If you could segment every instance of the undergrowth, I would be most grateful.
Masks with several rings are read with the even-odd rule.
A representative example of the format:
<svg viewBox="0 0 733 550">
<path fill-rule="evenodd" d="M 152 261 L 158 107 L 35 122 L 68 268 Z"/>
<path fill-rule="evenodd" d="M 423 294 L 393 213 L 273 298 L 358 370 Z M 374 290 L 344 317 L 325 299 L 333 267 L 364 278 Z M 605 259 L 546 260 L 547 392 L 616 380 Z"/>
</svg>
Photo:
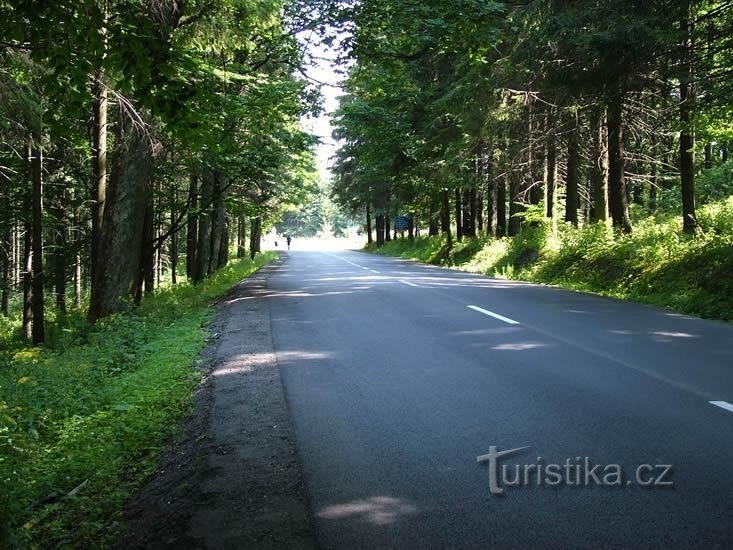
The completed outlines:
<svg viewBox="0 0 733 550">
<path fill-rule="evenodd" d="M 696 237 L 684 236 L 678 216 L 637 216 L 633 233 L 629 235 L 617 234 L 604 223 L 592 224 L 578 229 L 562 224 L 555 229 L 546 221 L 527 224 L 521 234 L 512 238 L 490 239 L 484 237 L 455 243 L 449 252 L 444 237 L 427 237 L 393 240 L 380 249 L 370 248 L 376 252 L 498 277 L 536 282 L 657 305 L 700 317 L 729 321 L 733 320 L 733 195 L 700 208 L 698 214 L 700 229 Z"/>
<path fill-rule="evenodd" d="M 0 546 L 60 546 L 103 547 L 109 545 L 117 534 L 121 510 L 134 489 L 151 473 L 164 441 L 174 433 L 182 416 L 190 410 L 193 392 L 202 374 L 192 366 L 207 337 L 206 325 L 211 313 L 210 304 L 237 282 L 273 259 L 275 253 L 265 253 L 254 259 L 234 262 L 197 286 L 183 284 L 161 290 L 145 300 L 139 308 L 101 320 L 91 328 L 78 317 L 56 339 L 53 349 L 7 346 L 0 360 Z"/>
</svg>

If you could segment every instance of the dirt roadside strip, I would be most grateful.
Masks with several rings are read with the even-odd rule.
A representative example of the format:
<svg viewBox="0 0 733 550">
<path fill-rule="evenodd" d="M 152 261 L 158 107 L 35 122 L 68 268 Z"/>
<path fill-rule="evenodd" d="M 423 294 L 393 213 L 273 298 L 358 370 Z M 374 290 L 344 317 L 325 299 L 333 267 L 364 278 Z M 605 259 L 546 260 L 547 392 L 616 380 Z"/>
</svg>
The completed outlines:
<svg viewBox="0 0 733 550">
<path fill-rule="evenodd" d="M 219 304 L 211 329 L 217 336 L 202 353 L 201 360 L 208 372 L 195 397 L 193 413 L 186 423 L 181 437 L 166 450 L 157 472 L 133 499 L 126 514 L 127 528 L 119 543 L 119 548 L 316 548 L 293 430 L 272 344 L 269 306 L 267 302 L 267 277 L 281 262 L 277 260 L 236 286 Z"/>
</svg>

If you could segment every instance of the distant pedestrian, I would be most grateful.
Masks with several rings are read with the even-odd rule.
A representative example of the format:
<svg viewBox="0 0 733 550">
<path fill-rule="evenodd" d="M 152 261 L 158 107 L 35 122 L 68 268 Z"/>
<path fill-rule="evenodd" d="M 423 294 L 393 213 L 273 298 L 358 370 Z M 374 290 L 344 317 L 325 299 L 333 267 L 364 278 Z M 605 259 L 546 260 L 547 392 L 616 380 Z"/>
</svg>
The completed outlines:
<svg viewBox="0 0 733 550">
<path fill-rule="evenodd" d="M 289 234 L 286 238 L 287 246 L 288 250 L 290 250 L 291 241 L 291 237 Z"/>
</svg>

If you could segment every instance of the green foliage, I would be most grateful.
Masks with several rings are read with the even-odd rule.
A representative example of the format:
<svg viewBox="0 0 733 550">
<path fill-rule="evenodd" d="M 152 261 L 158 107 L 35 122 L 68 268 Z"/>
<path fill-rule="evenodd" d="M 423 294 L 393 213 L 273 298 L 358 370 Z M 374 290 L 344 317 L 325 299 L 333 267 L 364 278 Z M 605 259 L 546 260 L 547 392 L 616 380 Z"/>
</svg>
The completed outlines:
<svg viewBox="0 0 733 550">
<path fill-rule="evenodd" d="M 211 314 L 209 304 L 237 282 L 274 258 L 274 253 L 259 254 L 253 263 L 245 259 L 231 264 L 197 286 L 185 284 L 160 290 L 136 310 L 102 319 L 96 326 L 71 333 L 54 350 L 31 348 L 4 353 L 0 373 L 0 492 L 4 495 L 0 505 L 1 544 L 98 547 L 110 545 L 116 534 L 113 527 L 128 496 L 153 469 L 163 442 L 176 431 L 180 418 L 190 410 L 192 393 L 200 378 L 200 372 L 191 365 L 206 341 L 205 325 Z M 66 496 L 78 486 L 78 494 Z"/>
<path fill-rule="evenodd" d="M 401 240 L 389 242 L 377 252 L 442 265 L 453 265 L 461 269 L 496 276 L 548 284 L 620 298 L 654 304 L 701 317 L 731 321 L 733 316 L 733 240 L 733 197 L 704 206 L 699 211 L 701 232 L 695 239 L 681 234 L 681 222 L 677 218 L 666 220 L 649 217 L 639 221 L 633 234 L 615 234 L 606 224 L 598 223 L 577 229 L 569 225 L 560 227 L 556 235 L 544 224 L 527 226 L 518 237 L 499 239 L 478 239 L 457 245 L 451 260 L 435 253 L 443 247 L 443 238 L 420 238 L 413 241 Z"/>
<path fill-rule="evenodd" d="M 703 171 L 697 179 L 696 188 L 698 199 L 705 203 L 713 201 L 719 201 L 729 196 L 733 195 L 733 160 L 727 162 L 713 167 L 713 168 Z"/>
</svg>

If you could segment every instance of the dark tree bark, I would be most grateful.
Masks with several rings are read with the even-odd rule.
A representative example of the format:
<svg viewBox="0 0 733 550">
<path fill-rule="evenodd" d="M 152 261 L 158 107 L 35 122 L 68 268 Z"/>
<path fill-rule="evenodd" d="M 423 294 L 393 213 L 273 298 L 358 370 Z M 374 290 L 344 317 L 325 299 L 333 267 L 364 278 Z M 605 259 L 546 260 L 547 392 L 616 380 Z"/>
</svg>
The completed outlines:
<svg viewBox="0 0 733 550">
<path fill-rule="evenodd" d="M 372 230 L 372 224 L 371 205 L 369 201 L 367 201 L 366 206 L 366 221 L 367 243 L 369 245 L 373 243 Z"/>
<path fill-rule="evenodd" d="M 546 146 L 535 146 L 535 141 L 541 141 L 541 137 L 546 130 L 547 123 L 545 109 L 537 108 L 535 109 L 537 120 L 532 127 L 540 137 L 540 139 L 535 140 L 530 132 L 530 150 L 532 153 L 530 172 L 532 176 L 532 180 L 529 195 L 529 203 L 535 205 L 539 205 L 544 197 L 545 189 L 546 151 Z"/>
<path fill-rule="evenodd" d="M 468 221 L 465 234 L 471 238 L 476 238 L 477 203 L 477 193 L 475 187 L 471 187 L 467 193 L 468 215 L 467 219 Z"/>
<path fill-rule="evenodd" d="M 32 201 L 31 213 L 32 217 L 32 306 L 33 312 L 32 335 L 32 343 L 36 345 L 44 343 L 44 277 L 43 254 L 43 154 L 40 144 L 31 147 Z"/>
<path fill-rule="evenodd" d="M 698 225 L 696 216 L 695 193 L 695 173 L 694 169 L 695 159 L 695 137 L 693 116 L 695 108 L 696 94 L 694 83 L 695 78 L 693 61 L 694 53 L 694 20 L 692 12 L 692 4 L 690 0 L 685 1 L 685 15 L 680 23 L 684 38 L 681 50 L 680 101 L 680 117 L 682 126 L 679 142 L 679 162 L 681 186 L 683 229 L 686 233 L 694 233 Z"/>
<path fill-rule="evenodd" d="M 469 236 L 470 214 L 469 195 L 468 191 L 465 187 L 460 190 L 461 214 L 461 233 L 463 237 Z"/>
<path fill-rule="evenodd" d="M 8 222 L 2 227 L 2 287 L 0 290 L 0 312 L 5 316 L 9 316 L 9 297 L 11 280 L 12 262 L 12 249 L 13 245 L 11 231 Z"/>
<path fill-rule="evenodd" d="M 607 131 L 605 119 L 605 110 L 596 112 L 591 123 L 591 163 L 590 179 L 592 204 L 591 217 L 592 221 L 606 221 L 608 217 L 608 162 Z"/>
<path fill-rule="evenodd" d="M 447 188 L 444 188 L 442 195 L 442 216 L 441 225 L 442 233 L 446 235 L 448 250 L 452 249 L 452 242 L 450 212 L 450 206 L 449 193 Z"/>
<path fill-rule="evenodd" d="M 509 208 L 508 232 L 509 236 L 516 236 L 521 232 L 522 220 L 519 215 L 524 211 L 524 207 L 522 195 L 521 175 L 514 170 L 509 177 L 509 191 L 510 195 Z"/>
<path fill-rule="evenodd" d="M 623 128 L 623 95 L 618 93 L 609 98 L 607 109 L 607 119 L 609 166 L 609 179 L 608 184 L 610 212 L 614 227 L 628 233 L 632 232 L 632 227 L 628 207 L 627 191 L 625 181 L 625 158 Z"/>
<path fill-rule="evenodd" d="M 94 282 L 96 271 L 96 267 L 99 262 L 100 250 L 104 232 L 104 216 L 107 193 L 107 118 L 108 96 L 107 89 L 101 81 L 101 76 L 99 73 L 94 88 L 93 117 L 92 154 L 92 227 L 91 250 L 91 277 Z"/>
<path fill-rule="evenodd" d="M 436 212 L 435 206 L 433 197 L 431 199 L 431 203 L 429 212 L 428 227 L 428 236 L 437 236 L 439 233 L 439 221 L 440 215 L 439 210 Z"/>
<path fill-rule="evenodd" d="M 456 232 L 456 240 L 461 241 L 463 237 L 462 203 L 461 198 L 461 192 L 459 188 L 456 188 L 454 193 L 455 199 L 455 210 Z"/>
<path fill-rule="evenodd" d="M 153 197 L 149 186 L 145 194 L 145 207 L 142 238 L 140 245 L 142 258 L 136 286 L 135 297 L 135 303 L 139 305 L 141 303 L 143 295 L 143 287 L 145 294 L 153 294 L 155 283 L 156 255 L 154 247 L 155 233 L 155 226 Z"/>
<path fill-rule="evenodd" d="M 213 181 L 213 194 L 210 253 L 208 269 L 206 274 L 212 274 L 217 268 L 221 266 L 221 248 L 225 238 L 227 214 L 225 204 L 225 191 L 227 184 L 225 176 L 219 172 L 215 170 Z"/>
<path fill-rule="evenodd" d="M 75 309 L 81 308 L 82 298 L 82 280 L 83 274 L 82 269 L 81 246 L 82 240 L 80 236 L 81 232 L 79 228 L 80 224 L 81 215 L 79 206 L 74 209 L 74 228 L 73 232 L 74 256 L 73 277 L 74 289 L 74 305 Z"/>
<path fill-rule="evenodd" d="M 565 221 L 569 222 L 577 228 L 578 222 L 579 196 L 579 169 L 580 167 L 578 133 L 579 127 L 574 119 L 573 124 L 569 131 L 567 141 L 568 152 L 567 163 L 566 192 L 566 204 Z"/>
<path fill-rule="evenodd" d="M 546 168 L 547 172 L 546 179 L 545 216 L 548 218 L 553 218 L 555 213 L 555 202 L 557 182 L 557 140 L 555 132 L 555 122 L 554 113 L 550 112 L 548 115 L 548 123 L 546 145 Z"/>
<path fill-rule="evenodd" d="M 66 279 L 67 264 L 66 260 L 67 244 L 66 236 L 67 232 L 64 209 L 61 207 L 57 209 L 58 220 L 58 224 L 53 233 L 54 240 L 53 257 L 53 271 L 55 298 L 57 312 L 62 316 L 67 313 L 66 294 Z"/>
<path fill-rule="evenodd" d="M 496 189 L 496 210 L 497 214 L 496 231 L 497 236 L 502 237 L 507 235 L 507 210 L 506 206 L 507 202 L 507 192 L 508 176 L 504 176 L 497 184 Z"/>
<path fill-rule="evenodd" d="M 414 237 L 415 225 L 415 220 L 413 215 L 411 214 L 408 219 L 408 239 L 413 241 Z"/>
<path fill-rule="evenodd" d="M 246 221 L 243 215 L 238 216 L 237 237 L 237 258 L 244 258 L 246 255 Z"/>
<path fill-rule="evenodd" d="M 0 313 L 7 317 L 9 314 L 9 303 L 10 285 L 12 284 L 13 274 L 14 245 L 13 232 L 10 213 L 12 208 L 9 185 L 7 186 L 5 195 L 3 197 L 4 203 L 9 209 L 3 211 L 2 224 L 0 240 L 0 254 L 2 254 L 1 266 L 2 270 L 2 279 L 0 291 Z"/>
<path fill-rule="evenodd" d="M 220 244 L 218 252 L 218 259 L 217 268 L 224 267 L 229 261 L 230 229 L 229 231 L 230 223 L 230 219 L 228 214 L 225 209 L 224 214 L 224 226 L 221 235 Z"/>
<path fill-rule="evenodd" d="M 256 254 L 260 252 L 261 240 L 261 232 L 262 222 L 260 216 L 257 216 L 251 219 L 250 226 L 250 259 L 254 260 Z"/>
<path fill-rule="evenodd" d="M 655 137 L 652 147 L 652 154 L 653 160 L 651 164 L 650 186 L 649 193 L 649 199 L 647 205 L 647 210 L 649 214 L 653 214 L 656 210 L 658 183 L 658 175 L 659 169 L 657 160 L 658 150 L 658 144 Z"/>
<path fill-rule="evenodd" d="M 196 261 L 193 278 L 193 283 L 199 283 L 209 272 L 209 267 L 212 253 L 211 246 L 214 189 L 215 183 L 215 173 L 210 167 L 204 167 L 201 172 L 199 184 L 200 204 L 200 213 L 198 217 L 198 224 L 196 256 Z"/>
<path fill-rule="evenodd" d="M 476 191 L 476 216 L 477 232 L 481 234 L 484 232 L 484 193 L 481 191 Z"/>
<path fill-rule="evenodd" d="M 385 242 L 385 217 L 383 213 L 378 213 L 376 216 L 376 243 L 377 247 L 382 247 Z"/>
<path fill-rule="evenodd" d="M 195 172 L 192 170 L 189 183 L 188 196 L 189 210 L 187 224 L 186 255 L 186 274 L 189 279 L 193 279 L 196 271 L 197 261 L 196 255 L 198 244 L 198 182 L 198 178 Z"/>
<path fill-rule="evenodd" d="M 174 231 L 170 237 L 169 253 L 170 259 L 171 281 L 173 285 L 177 285 L 178 249 L 178 243 L 179 235 L 178 231 Z M 170 213 L 170 226 L 172 229 L 178 216 L 177 207 L 177 202 L 178 198 L 176 189 L 173 192 L 173 202 Z"/>
<path fill-rule="evenodd" d="M 23 310 L 22 329 L 24 337 L 28 340 L 32 339 L 33 312 L 32 301 L 32 263 L 33 259 L 32 232 L 31 223 L 27 220 L 24 224 L 24 233 L 23 264 L 24 268 L 22 273 L 23 289 Z"/>
<path fill-rule="evenodd" d="M 109 178 L 104 215 L 102 238 L 99 259 L 93 283 L 92 296 L 88 318 L 93 321 L 122 309 L 125 297 L 134 295 L 135 285 L 138 279 L 143 258 L 143 233 L 147 199 L 150 188 L 150 178 L 152 159 L 148 138 L 133 123 L 126 115 L 118 121 L 118 150 Z"/>
<path fill-rule="evenodd" d="M 485 189 L 486 211 L 486 230 L 488 235 L 497 236 L 497 183 L 494 176 L 493 157 L 491 149 L 486 145 L 483 155 L 483 178 Z"/>
</svg>

